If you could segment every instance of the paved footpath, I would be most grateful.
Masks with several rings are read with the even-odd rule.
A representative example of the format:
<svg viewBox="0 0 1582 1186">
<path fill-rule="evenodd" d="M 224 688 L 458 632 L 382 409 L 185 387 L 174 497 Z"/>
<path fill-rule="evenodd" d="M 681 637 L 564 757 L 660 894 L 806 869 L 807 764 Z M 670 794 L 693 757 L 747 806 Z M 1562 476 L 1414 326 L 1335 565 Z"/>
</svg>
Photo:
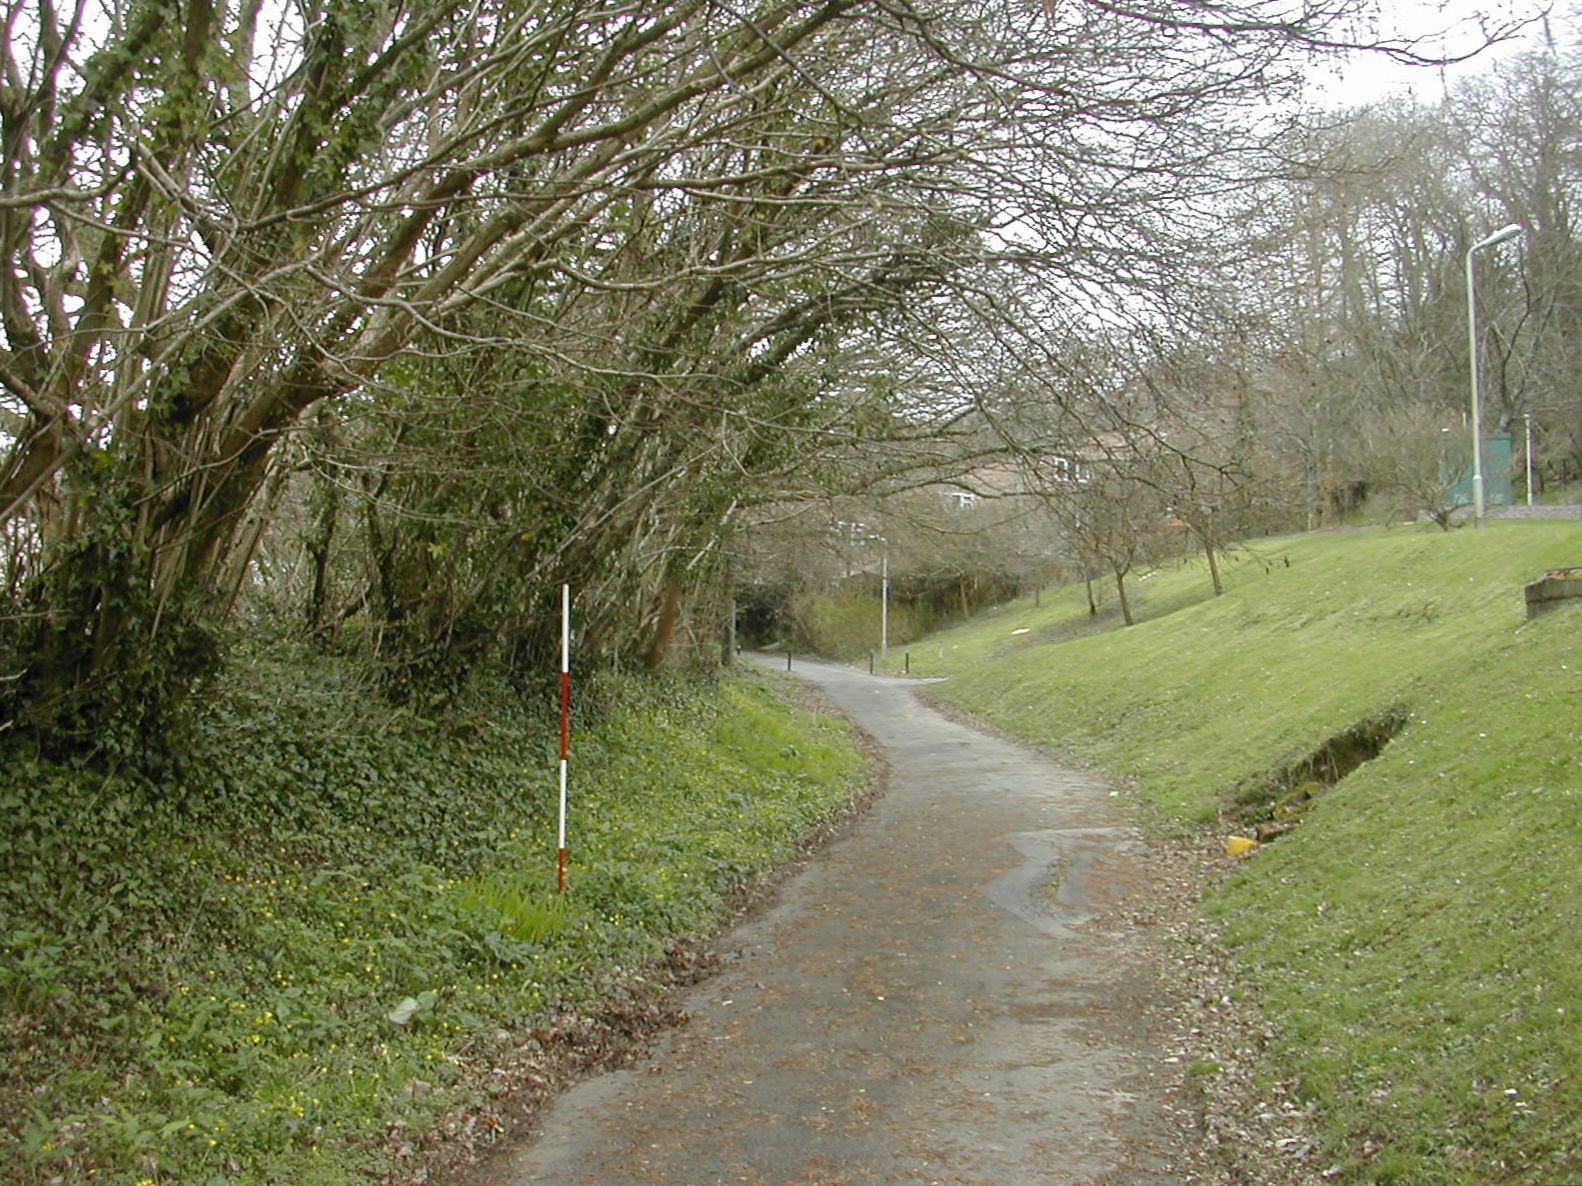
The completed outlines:
<svg viewBox="0 0 1582 1186">
<path fill-rule="evenodd" d="M 785 884 L 774 905 L 722 941 L 739 955 L 724 973 L 693 989 L 685 1005 L 692 1018 L 635 1067 L 585 1081 L 547 1109 L 534 1141 L 488 1171 L 478 1186 L 652 1186 L 828 1186 L 943 1183 L 991 1186 L 1184 1186 L 1151 1024 L 1154 987 L 1142 953 L 1146 932 L 1128 921 L 1126 904 L 1144 883 L 1143 851 L 1102 780 L 946 718 L 917 700 L 914 683 L 799 660 L 796 671 L 874 736 L 891 764 L 890 786 L 868 814 Z"/>
</svg>

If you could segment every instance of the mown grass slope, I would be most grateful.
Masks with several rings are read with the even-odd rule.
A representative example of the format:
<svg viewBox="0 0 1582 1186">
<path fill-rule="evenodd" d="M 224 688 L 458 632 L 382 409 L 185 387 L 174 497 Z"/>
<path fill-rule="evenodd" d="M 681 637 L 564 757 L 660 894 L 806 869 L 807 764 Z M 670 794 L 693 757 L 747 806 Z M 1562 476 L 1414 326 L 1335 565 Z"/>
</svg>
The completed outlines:
<svg viewBox="0 0 1582 1186">
<path fill-rule="evenodd" d="M 676 937 L 708 930 L 742 881 L 793 852 L 815 825 L 850 800 L 862 763 L 843 727 L 791 708 L 761 674 L 720 681 L 600 679 L 578 686 L 572 772 L 570 893 L 555 897 L 556 726 L 550 703 L 534 707 L 508 686 L 482 687 L 468 703 L 433 719 L 383 704 L 336 660 L 275 644 L 237 664 L 197 722 L 180 764 L 158 778 L 54 766 L 13 755 L 0 783 L 0 1182 L 225 1186 L 326 1186 L 371 1181 L 395 1169 L 445 1110 L 479 1102 L 480 1075 L 500 1045 L 587 999 L 617 964 L 632 970 Z"/>
<path fill-rule="evenodd" d="M 1545 569 L 1582 563 L 1582 526 L 1509 522 L 1478 532 L 1365 531 L 1271 541 L 1242 552 L 1219 599 L 1195 566 L 1155 574 L 1146 581 L 1141 625 L 1097 632 L 1079 588 L 1014 606 L 912 649 L 913 673 L 952 675 L 938 694 L 1024 736 L 1078 752 L 1133 778 L 1156 826 L 1182 828 L 1218 821 L 1229 831 L 1283 792 L 1278 777 L 1360 722 L 1385 721 L 1399 730 L 1383 751 L 1310 803 L 1295 830 L 1261 849 L 1214 892 L 1206 907 L 1222 921 L 1248 981 L 1282 1034 L 1270 1073 L 1292 1074 L 1320 1108 L 1335 1182 L 1454 1185 L 1582 1182 L 1582 713 L 1582 609 L 1526 620 L 1521 585 Z"/>
</svg>

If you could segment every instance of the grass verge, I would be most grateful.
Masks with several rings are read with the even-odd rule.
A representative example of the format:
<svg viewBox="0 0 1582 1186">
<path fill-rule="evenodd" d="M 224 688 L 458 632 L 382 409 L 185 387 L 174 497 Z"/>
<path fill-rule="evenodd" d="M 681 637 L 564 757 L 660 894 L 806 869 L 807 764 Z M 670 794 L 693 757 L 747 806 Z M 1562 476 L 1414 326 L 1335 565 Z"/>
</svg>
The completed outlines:
<svg viewBox="0 0 1582 1186">
<path fill-rule="evenodd" d="M 846 661 L 859 660 L 880 648 L 883 613 L 880 596 L 848 588 L 837 591 L 803 595 L 791 608 L 791 617 L 802 645 L 819 655 Z M 892 599 L 888 609 L 889 636 L 894 643 L 913 638 L 927 632 L 930 616 L 917 607 Z"/>
<path fill-rule="evenodd" d="M 1455 1185 L 1514 1182 L 1545 1186 L 1582 1180 L 1582 963 L 1575 946 L 1582 919 L 1582 729 L 1575 710 L 1582 687 L 1582 612 L 1564 609 L 1528 622 L 1520 590 L 1526 579 L 1582 559 L 1582 527 L 1512 521 L 1478 532 L 1364 531 L 1273 541 L 1242 553 L 1218 599 L 1196 566 L 1155 573 L 1146 582 L 1141 624 L 1097 633 L 1079 588 L 1014 606 L 913 648 L 913 674 L 951 674 L 940 695 L 1018 734 L 1077 752 L 1132 778 L 1156 828 L 1244 827 L 1288 793 L 1282 781 L 1343 741 L 1386 722 L 1380 749 L 1328 789 L 1316 786 L 1296 828 L 1240 865 L 1206 903 L 1236 950 L 1246 983 L 1279 1030 L 1268 1073 L 1296 1079 L 1323 1117 L 1321 1165 L 1335 1182 Z"/>
<path fill-rule="evenodd" d="M 741 884 L 795 852 L 804 837 L 851 799 L 862 764 L 845 729 L 789 706 L 763 677 L 736 676 L 717 684 L 609 679 L 582 688 L 572 770 L 571 893 L 554 895 L 554 722 L 501 689 L 438 721 L 369 703 L 349 671 L 278 645 L 251 656 L 208 706 L 183 765 L 157 780 L 11 761 L 0 795 L 0 1164 L 5 1182 L 335 1186 L 394 1174 L 442 1119 L 477 1102 L 472 1067 L 491 1045 L 590 1002 L 612 970 L 655 959 L 680 937 L 709 930 Z"/>
</svg>

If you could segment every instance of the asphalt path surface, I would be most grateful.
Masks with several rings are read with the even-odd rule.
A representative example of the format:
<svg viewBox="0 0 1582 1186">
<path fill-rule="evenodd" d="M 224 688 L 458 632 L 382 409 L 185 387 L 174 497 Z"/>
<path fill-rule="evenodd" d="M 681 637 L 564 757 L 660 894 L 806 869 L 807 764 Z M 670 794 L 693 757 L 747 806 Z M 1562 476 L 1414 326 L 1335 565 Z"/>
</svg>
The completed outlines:
<svg viewBox="0 0 1582 1186">
<path fill-rule="evenodd" d="M 547 1108 L 531 1141 L 488 1171 L 487 1186 L 653 1186 L 834 1186 L 905 1183 L 1161 1186 L 1189 1181 L 1177 1158 L 1182 1139 L 1154 1024 L 1156 997 L 1147 926 L 1137 926 L 1127 906 L 1147 890 L 1145 850 L 1102 779 L 950 719 L 918 700 L 915 683 L 799 660 L 795 671 L 874 737 L 890 764 L 889 785 L 870 811 L 787 882 L 770 907 L 722 940 L 735 955 L 724 972 L 689 992 L 689 1020 L 633 1067 L 584 1081 Z"/>
</svg>

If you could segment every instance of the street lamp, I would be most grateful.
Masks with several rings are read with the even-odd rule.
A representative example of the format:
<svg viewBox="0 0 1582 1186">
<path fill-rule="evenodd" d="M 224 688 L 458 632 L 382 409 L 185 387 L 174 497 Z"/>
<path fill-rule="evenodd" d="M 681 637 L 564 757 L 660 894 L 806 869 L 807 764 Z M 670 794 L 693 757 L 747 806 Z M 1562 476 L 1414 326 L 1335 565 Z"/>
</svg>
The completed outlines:
<svg viewBox="0 0 1582 1186">
<path fill-rule="evenodd" d="M 1525 436 L 1525 463 L 1526 505 L 1531 507 L 1534 503 L 1533 444 L 1533 427 L 1532 414 L 1529 410 L 1524 414 Z"/>
<path fill-rule="evenodd" d="M 880 655 L 881 659 L 886 658 L 888 653 L 888 538 L 881 535 L 870 535 L 870 541 L 880 542 L 882 546 L 881 611 L 881 642 Z"/>
<path fill-rule="evenodd" d="M 1482 445 L 1475 288 L 1474 283 L 1474 257 L 1476 252 L 1499 245 L 1519 237 L 1524 231 L 1519 224 L 1510 224 L 1468 247 L 1465 258 L 1466 283 L 1467 287 L 1473 476 L 1474 526 L 1482 528 L 1485 517 L 1484 481 L 1482 462 Z"/>
</svg>

